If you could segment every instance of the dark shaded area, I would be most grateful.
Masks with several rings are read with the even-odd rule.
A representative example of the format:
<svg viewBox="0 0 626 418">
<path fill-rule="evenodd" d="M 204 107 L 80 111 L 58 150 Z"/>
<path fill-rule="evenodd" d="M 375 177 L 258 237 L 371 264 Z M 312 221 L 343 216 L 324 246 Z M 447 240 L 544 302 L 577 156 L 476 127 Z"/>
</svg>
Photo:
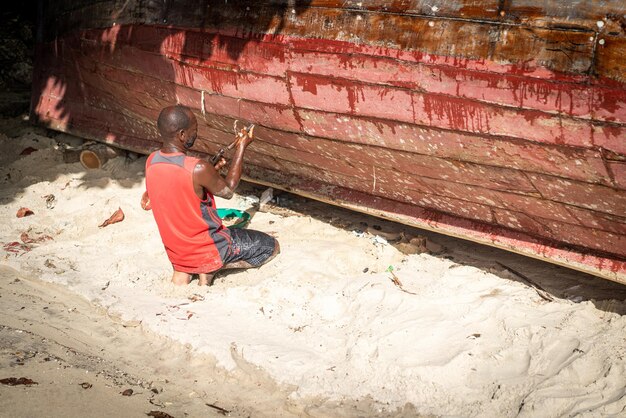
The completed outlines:
<svg viewBox="0 0 626 418">
<path fill-rule="evenodd" d="M 135 138 L 127 138 L 125 128 L 106 124 L 110 121 L 98 121 L 90 126 L 89 108 L 105 109 L 112 114 L 118 114 L 132 122 L 134 110 L 106 85 L 83 79 L 82 74 L 92 72 L 101 78 L 106 70 L 100 63 L 110 63 L 126 47 L 148 44 L 147 50 L 161 45 L 170 37 L 185 32 L 181 53 L 185 57 L 201 61 L 211 58 L 216 47 L 226 50 L 229 57 L 236 61 L 249 43 L 258 43 L 264 35 L 280 35 L 287 19 L 295 18 L 310 6 L 311 0 L 299 1 L 291 5 L 284 2 L 266 1 L 254 4 L 240 0 L 216 2 L 206 0 L 158 1 L 85 0 L 76 2 L 41 0 L 37 3 L 36 44 L 33 81 L 33 99 L 31 117 L 33 121 L 58 130 L 59 126 L 45 121 L 47 114 L 33 111 L 46 88 L 52 86 L 63 97 L 55 106 L 54 118 L 67 122 L 63 130 L 85 138 L 101 140 L 104 132 L 114 137 L 116 144 L 127 149 L 144 152 L 151 148 L 149 142 L 160 140 L 142 132 L 134 134 Z M 175 75 L 166 57 L 161 58 L 163 65 L 157 62 L 144 74 L 158 78 L 158 98 L 161 108 L 176 103 Z M 138 37 L 136 32 L 143 25 L 158 28 L 149 39 Z M 81 38 L 80 30 L 96 30 L 87 41 Z M 156 111 L 153 103 L 144 105 L 149 111 Z M 98 62 L 90 61 L 91 57 L 98 57 Z M 141 107 L 145 103 L 129 103 Z M 119 63 L 112 66 L 125 66 Z"/>
<path fill-rule="evenodd" d="M 107 67 L 80 57 L 97 56 L 100 62 L 110 62 L 133 38 L 133 25 L 152 25 L 165 29 L 147 42 L 160 46 L 169 36 L 191 28 L 199 29 L 186 37 L 182 49 L 184 54 L 197 59 L 211 58 L 213 44 L 225 49 L 230 57 L 236 60 L 249 42 L 260 42 L 257 33 L 291 16 L 296 16 L 309 5 L 310 0 L 300 2 L 296 5 L 268 2 L 255 5 L 242 1 L 215 2 L 206 0 L 161 1 L 151 0 L 87 0 L 73 1 L 32 0 L 20 3 L 14 1 L 3 8 L 0 45 L 0 132 L 12 138 L 32 133 L 53 138 L 62 147 L 68 138 L 60 130 L 70 133 L 79 138 L 70 138 L 75 146 L 78 139 L 103 141 L 105 132 L 122 148 L 144 152 L 151 148 L 158 148 L 159 138 L 143 131 L 129 137 L 127 128 L 134 119 L 144 117 L 128 110 L 128 103 L 121 103 L 119 93 L 96 81 L 103 78 Z M 176 103 L 175 74 L 171 69 L 153 75 L 160 78 L 158 99 L 162 107 Z M 46 115 L 39 115 L 35 111 L 45 89 L 51 85 L 62 98 L 53 105 L 56 119 L 67 123 L 63 125 L 43 120 Z M 3 177 L 12 174 L 12 178 L 0 179 L 12 182 L 21 177 L 14 195 L 38 181 L 54 181 L 56 176 L 48 171 L 44 179 L 3 172 Z M 228 26 L 250 28 L 244 37 L 222 37 L 215 43 L 216 35 L 209 31 Z M 97 29 L 99 34 L 111 31 L 113 40 L 86 42 L 78 35 L 82 29 Z M 90 175 L 79 166 L 60 164 L 58 175 L 72 171 L 80 175 Z M 142 181 L 140 176 L 123 184 L 129 188 Z M 87 71 L 98 76 L 87 80 L 81 76 Z M 96 113 L 103 111 L 111 116 L 105 120 Z M 36 138 L 28 146 L 41 148 Z M 14 196 L 5 196 L 2 201 L 15 200 Z M 97 187 L 106 187 L 108 183 L 99 182 Z M 25 120 L 30 107 L 30 121 Z M 282 25 L 272 32 L 277 35 Z M 161 62 L 168 63 L 164 56 Z"/>
<path fill-rule="evenodd" d="M 16 116 L 28 110 L 29 105 L 32 76 L 35 12 L 34 2 L 10 2 L 3 5 L 0 16 L 0 116 Z"/>
<path fill-rule="evenodd" d="M 626 286 L 615 282 L 496 248 L 381 219 L 376 217 L 333 206 L 290 193 L 274 190 L 274 198 L 266 211 L 285 216 L 296 216 L 311 217 L 358 235 L 371 231 L 364 237 L 374 237 L 373 231 L 379 231 L 381 236 L 421 237 L 441 248 L 437 252 L 425 251 L 436 257 L 450 260 L 455 263 L 449 268 L 459 268 L 465 266 L 471 266 L 500 277 L 504 279 L 521 283 L 526 286 L 545 291 L 549 297 L 568 300 L 578 303 L 590 300 L 599 310 L 626 315 L 626 311 L 622 305 L 613 301 L 626 301 Z M 237 192 L 243 195 L 252 194 L 259 197 L 266 187 L 242 182 Z M 402 243 L 406 239 L 391 239 L 387 242 L 402 252 Z M 372 266 L 363 265 L 363 271 L 381 273 L 372 270 Z M 551 303 L 545 301 L 538 293 L 537 298 L 538 303 Z"/>
</svg>

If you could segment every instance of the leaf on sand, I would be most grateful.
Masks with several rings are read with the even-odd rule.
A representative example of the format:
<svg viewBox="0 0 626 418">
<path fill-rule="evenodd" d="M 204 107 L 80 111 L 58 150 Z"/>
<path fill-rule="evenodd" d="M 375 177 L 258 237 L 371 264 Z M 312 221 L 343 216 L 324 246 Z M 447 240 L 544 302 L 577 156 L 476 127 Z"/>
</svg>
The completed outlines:
<svg viewBox="0 0 626 418">
<path fill-rule="evenodd" d="M 157 418 L 174 418 L 174 417 L 164 412 L 160 411 L 149 411 L 151 412 L 145 414 L 148 416 L 149 416 Z"/>
<path fill-rule="evenodd" d="M 23 156 L 25 155 L 29 155 L 33 153 L 34 152 L 38 151 L 37 149 L 29 146 L 29 147 L 26 148 L 19 154 Z"/>
<path fill-rule="evenodd" d="M 28 378 L 22 377 L 19 378 L 11 377 L 9 378 L 0 379 L 0 383 L 6 385 L 12 386 L 23 385 L 29 386 L 32 385 L 37 385 L 38 383 Z"/>
<path fill-rule="evenodd" d="M 34 212 L 28 208 L 24 207 L 22 207 L 17 211 L 16 216 L 18 218 L 22 218 L 28 216 L 34 215 Z"/>
<path fill-rule="evenodd" d="M 31 250 L 31 247 L 16 241 L 15 242 L 11 242 L 4 245 L 3 248 L 6 252 L 14 253 L 19 255 L 20 251 L 27 252 Z"/>
<path fill-rule="evenodd" d="M 127 389 L 120 393 L 124 396 L 131 396 L 133 393 L 133 389 L 129 389 L 131 388 Z"/>
<path fill-rule="evenodd" d="M 125 217 L 123 211 L 119 207 L 108 219 L 98 226 L 101 228 L 105 227 L 109 225 L 123 221 Z"/>
<path fill-rule="evenodd" d="M 37 237 L 30 237 L 27 232 L 23 232 L 20 237 L 23 243 L 28 244 L 34 243 L 38 243 L 49 240 L 53 240 L 52 236 L 46 235 L 41 235 Z"/>
</svg>

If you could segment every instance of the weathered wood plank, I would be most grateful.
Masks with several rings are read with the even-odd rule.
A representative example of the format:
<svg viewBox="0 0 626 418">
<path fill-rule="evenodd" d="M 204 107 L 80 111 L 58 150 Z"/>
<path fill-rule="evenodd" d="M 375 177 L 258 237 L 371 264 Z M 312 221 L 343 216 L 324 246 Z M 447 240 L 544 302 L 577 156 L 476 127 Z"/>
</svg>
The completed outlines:
<svg viewBox="0 0 626 418">
<path fill-rule="evenodd" d="M 499 75 L 444 66 L 425 65 L 365 55 L 330 54 L 288 49 L 288 45 L 269 42 L 245 42 L 241 39 L 191 31 L 184 33 L 143 27 L 133 31 L 129 45 L 115 50 L 108 59 L 112 65 L 137 71 L 171 77 L 172 67 L 181 63 L 192 64 L 191 68 L 209 67 L 231 72 L 246 72 L 283 77 L 286 71 L 302 72 L 423 90 L 429 92 L 448 94 L 499 104 L 539 110 L 586 118 L 592 118 L 616 122 L 626 122 L 626 90 L 573 83 L 563 83 L 516 75 Z M 224 45 L 242 43 L 239 57 L 232 57 Z M 161 53 L 167 54 L 173 61 L 164 58 Z M 138 50 L 134 46 L 140 46 L 150 49 Z M 178 69 L 178 73 L 184 73 L 188 69 Z M 153 39 L 152 43 L 147 43 L 146 38 Z"/>
<path fill-rule="evenodd" d="M 364 14 L 354 10 L 303 8 L 295 19 L 285 8 L 267 6 L 245 7 L 209 7 L 204 14 L 199 14 L 181 4 L 167 10 L 167 24 L 211 28 L 225 34 L 234 34 L 249 38 L 256 34 L 278 33 L 282 36 L 323 39 L 356 43 L 419 53 L 473 59 L 487 59 L 506 64 L 523 64 L 523 68 L 530 68 L 537 65 L 558 71 L 577 74 L 586 73 L 592 67 L 593 41 L 585 32 L 512 26 L 502 27 L 488 23 L 460 20 L 431 19 L 427 17 L 373 13 Z M 74 28 L 89 26 L 101 27 L 104 22 L 89 22 L 89 15 L 106 15 L 97 4 L 95 10 L 82 10 L 82 19 L 88 18 L 83 26 L 79 15 L 71 21 Z M 146 24 L 160 20 L 162 12 L 150 11 L 139 8 Z M 139 23 L 137 18 L 122 19 L 119 23 Z M 241 55 L 237 48 L 232 48 L 231 53 Z M 350 28 L 349 34 L 344 28 Z"/>
<path fill-rule="evenodd" d="M 592 127 L 593 141 L 594 145 L 604 148 L 607 150 L 622 156 L 623 159 L 626 155 L 626 126 L 622 125 L 602 124 L 593 124 Z"/>
<path fill-rule="evenodd" d="M 296 50 L 292 50 L 289 71 L 327 76 L 378 84 L 409 88 L 426 92 L 453 95 L 495 104 L 553 112 L 558 112 L 566 115 L 587 118 L 592 118 L 591 87 L 577 83 L 565 83 L 516 75 L 498 74 L 439 65 L 428 65 L 366 55 L 333 54 Z M 626 121 L 626 115 L 620 120 L 621 115 L 600 113 L 599 120 Z M 597 86 L 599 96 L 614 94 L 615 90 Z"/>
<path fill-rule="evenodd" d="M 512 137 L 552 144 L 563 144 L 588 148 L 592 146 L 591 124 L 585 121 L 557 116 L 529 110 L 519 110 L 486 104 L 446 95 L 425 94 L 398 88 L 370 85 L 347 80 L 296 73 L 291 73 L 291 91 L 295 105 L 301 108 L 344 114 L 380 118 L 466 132 Z"/>
<path fill-rule="evenodd" d="M 536 174 L 529 174 L 529 178 L 537 189 L 545 199 L 590 209 L 622 217 L 625 213 L 626 203 L 626 191 L 620 190 L 605 186 L 583 183 L 569 180 L 552 178 L 544 175 Z"/>
<path fill-rule="evenodd" d="M 604 34 L 599 38 L 597 47 L 595 71 L 600 74 L 626 84 L 626 61 L 624 58 L 626 55 L 626 17 L 622 17 L 624 22 L 620 32 L 616 32 L 616 35 Z"/>
<path fill-rule="evenodd" d="M 442 18 L 448 17 L 462 19 L 502 21 L 502 22 L 561 28 L 578 28 L 590 30 L 598 30 L 597 21 L 605 19 L 609 16 L 618 16 L 626 13 L 626 7 L 621 0 L 597 1 L 592 2 L 581 0 L 563 2 L 559 1 L 547 2 L 543 0 L 513 0 L 509 1 L 485 0 L 463 0 L 459 1 L 443 0 L 402 0 L 390 2 L 381 1 L 337 0 L 310 0 L 308 7 L 343 8 L 367 11 L 423 15 Z M 291 3 L 287 0 L 269 0 L 269 3 L 288 7 Z"/>
<path fill-rule="evenodd" d="M 626 190 L 626 161 L 607 161 L 608 166 L 613 175 L 616 184 L 618 188 Z"/>
</svg>

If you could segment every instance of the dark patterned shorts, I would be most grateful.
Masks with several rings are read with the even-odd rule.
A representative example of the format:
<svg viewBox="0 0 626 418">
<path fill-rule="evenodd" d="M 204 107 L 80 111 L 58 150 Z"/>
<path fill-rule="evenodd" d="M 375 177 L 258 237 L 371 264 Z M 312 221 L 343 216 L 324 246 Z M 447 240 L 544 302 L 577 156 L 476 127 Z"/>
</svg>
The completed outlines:
<svg viewBox="0 0 626 418">
<path fill-rule="evenodd" d="M 225 265 L 239 261 L 245 261 L 254 266 L 261 266 L 273 253 L 276 246 L 276 240 L 271 236 L 260 231 L 236 228 L 230 228 L 230 232 L 232 239 L 232 245 L 226 257 L 223 261 Z"/>
</svg>

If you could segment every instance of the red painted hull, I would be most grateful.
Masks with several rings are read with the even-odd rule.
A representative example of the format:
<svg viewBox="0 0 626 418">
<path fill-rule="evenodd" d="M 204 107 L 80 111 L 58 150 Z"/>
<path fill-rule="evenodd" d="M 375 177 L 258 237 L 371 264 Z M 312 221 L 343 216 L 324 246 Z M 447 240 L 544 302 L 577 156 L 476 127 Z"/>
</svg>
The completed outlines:
<svg viewBox="0 0 626 418">
<path fill-rule="evenodd" d="M 454 15 L 434 19 L 405 12 L 394 15 L 394 28 L 379 19 L 379 10 L 350 10 L 321 1 L 305 10 L 285 10 L 286 19 L 241 26 L 235 18 L 244 6 L 219 11 L 221 19 L 179 26 L 189 18 L 179 16 L 171 26 L 150 24 L 108 15 L 104 29 L 93 29 L 93 10 L 87 8 L 76 19 L 82 24 L 41 40 L 37 49 L 32 114 L 36 119 L 56 129 L 115 144 L 134 151 L 148 152 L 160 146 L 154 122 L 161 108 L 177 102 L 192 107 L 200 122 L 197 153 L 210 154 L 231 141 L 234 119 L 257 123 L 257 139 L 247 155 L 246 175 L 248 179 L 415 226 L 453 235 L 575 268 L 626 284 L 626 91 L 624 65 L 617 57 L 626 47 L 623 30 L 605 19 L 601 28 L 592 15 L 580 17 L 574 30 L 544 28 L 522 20 L 501 29 L 502 22 L 480 23 Z M 325 16 L 340 20 L 330 29 L 315 26 Z M 450 38 L 443 46 L 427 33 L 437 30 Z M 470 30 L 473 41 L 467 44 L 460 34 Z M 334 30 L 343 23 L 353 36 Z M 489 44 L 495 26 L 500 40 Z M 511 42 L 526 50 L 511 49 Z"/>
</svg>

